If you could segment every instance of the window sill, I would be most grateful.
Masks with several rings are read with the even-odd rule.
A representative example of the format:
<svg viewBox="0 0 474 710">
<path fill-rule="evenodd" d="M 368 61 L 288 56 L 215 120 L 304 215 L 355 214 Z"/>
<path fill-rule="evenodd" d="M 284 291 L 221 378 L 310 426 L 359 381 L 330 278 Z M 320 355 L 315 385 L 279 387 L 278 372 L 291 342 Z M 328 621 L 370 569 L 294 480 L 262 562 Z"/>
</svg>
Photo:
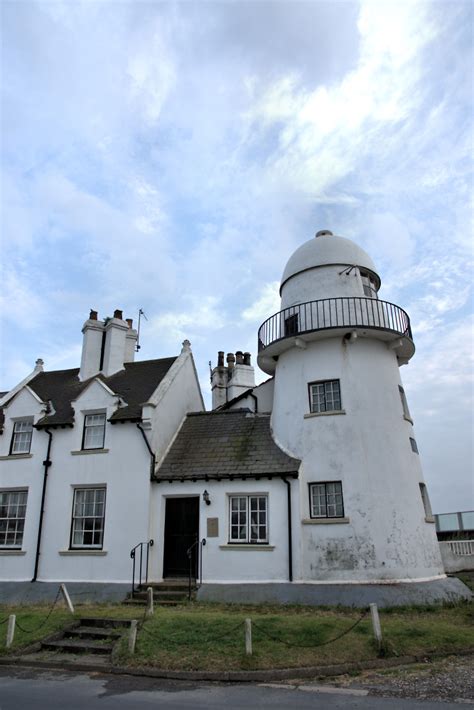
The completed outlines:
<svg viewBox="0 0 474 710">
<path fill-rule="evenodd" d="M 409 417 L 405 415 L 403 416 L 404 420 L 408 421 L 412 426 L 413 424 L 413 420 Z"/>
<path fill-rule="evenodd" d="M 350 517 L 334 517 L 332 518 L 316 518 L 304 519 L 301 521 L 303 525 L 313 525 L 334 524 L 346 524 L 350 523 Z"/>
<path fill-rule="evenodd" d="M 228 543 L 230 544 L 224 544 L 219 546 L 220 549 L 227 550 L 235 550 L 268 551 L 272 551 L 276 548 L 274 545 L 262 544 L 242 543 L 244 544 L 235 543 L 237 544 Z"/>
<path fill-rule="evenodd" d="M 32 458 L 33 454 L 29 453 L 23 453 L 19 454 L 12 454 L 4 456 L 0 456 L 0 460 L 8 460 L 23 459 Z"/>
<path fill-rule="evenodd" d="M 425 518 L 425 522 L 430 523 L 434 523 L 436 522 L 434 517 L 430 516 L 426 516 Z"/>
<path fill-rule="evenodd" d="M 17 549 L 9 549 L 5 548 L 1 549 L 0 547 L 0 556 L 21 556 L 26 555 L 26 551 L 25 550 Z"/>
<path fill-rule="evenodd" d="M 345 410 L 332 410 L 334 411 L 322 412 L 312 412 L 304 414 L 304 418 L 306 419 L 316 417 L 328 416 L 337 415 L 344 415 L 346 414 Z"/>
<path fill-rule="evenodd" d="M 80 455 L 100 454 L 104 454 L 109 452 L 109 448 L 99 448 L 97 449 L 90 449 L 76 450 L 72 450 L 70 453 L 75 456 Z"/>
<path fill-rule="evenodd" d="M 58 554 L 62 556 L 85 556 L 83 555 L 91 556 L 89 555 L 96 556 L 103 556 L 107 555 L 107 551 L 103 550 L 93 549 L 73 549 L 69 550 L 59 550 Z"/>
</svg>

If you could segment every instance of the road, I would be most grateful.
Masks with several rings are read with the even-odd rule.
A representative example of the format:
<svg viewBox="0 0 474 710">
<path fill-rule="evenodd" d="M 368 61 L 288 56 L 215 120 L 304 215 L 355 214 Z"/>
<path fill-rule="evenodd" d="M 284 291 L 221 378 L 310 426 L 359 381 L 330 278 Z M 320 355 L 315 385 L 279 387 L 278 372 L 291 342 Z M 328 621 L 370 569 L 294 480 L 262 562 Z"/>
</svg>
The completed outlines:
<svg viewBox="0 0 474 710">
<path fill-rule="evenodd" d="M 297 688 L 281 685 L 233 684 L 217 684 L 162 680 L 129 676 L 115 676 L 96 673 L 61 672 L 8 667 L 0 667 L 0 710 L 146 710 L 153 707 L 162 710 L 198 710 L 202 709 L 251 710 L 255 708 L 271 708 L 275 710 L 287 710 L 293 708 L 320 710 L 345 708 L 343 710 L 457 710 L 464 706 L 453 702 L 421 701 L 404 698 L 392 698 L 372 697 L 363 690 L 332 688 L 327 686 L 303 685 Z"/>
</svg>

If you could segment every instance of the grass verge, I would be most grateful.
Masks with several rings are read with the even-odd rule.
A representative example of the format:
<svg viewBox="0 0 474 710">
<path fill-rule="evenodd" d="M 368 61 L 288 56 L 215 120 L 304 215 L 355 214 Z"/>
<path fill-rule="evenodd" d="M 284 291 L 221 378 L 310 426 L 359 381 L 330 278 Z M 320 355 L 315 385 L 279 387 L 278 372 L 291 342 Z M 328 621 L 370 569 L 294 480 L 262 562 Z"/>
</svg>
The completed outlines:
<svg viewBox="0 0 474 710">
<path fill-rule="evenodd" d="M 207 604 L 191 604 L 169 608 L 155 607 L 155 615 L 143 623 L 139 631 L 135 656 L 129 656 L 123 642 L 117 660 L 122 665 L 156 667 L 169 670 L 212 670 L 217 671 L 261 669 L 335 664 L 371 660 L 378 656 L 374 645 L 370 619 L 368 615 L 347 634 L 331 643 L 327 643 L 351 627 L 361 615 L 360 611 L 344 609 L 317 609 L 306 607 L 253 606 Z M 474 648 L 474 611 L 472 605 L 467 603 L 449 607 L 433 607 L 380 610 L 385 646 L 389 655 L 422 655 L 436 652 L 448 654 Z M 55 609 L 46 623 L 39 628 L 49 610 L 46 606 L 30 607 L 0 607 L 0 621 L 11 613 L 16 613 L 21 626 L 28 629 L 29 633 L 17 630 L 13 647 L 9 652 L 5 651 L 6 624 L 0 627 L 0 653 L 19 652 L 22 648 L 59 629 L 74 618 L 63 608 Z M 76 616 L 99 616 L 142 619 L 143 609 L 117 605 L 77 606 Z M 243 621 L 251 617 L 253 624 L 253 656 L 245 656 Z"/>
</svg>

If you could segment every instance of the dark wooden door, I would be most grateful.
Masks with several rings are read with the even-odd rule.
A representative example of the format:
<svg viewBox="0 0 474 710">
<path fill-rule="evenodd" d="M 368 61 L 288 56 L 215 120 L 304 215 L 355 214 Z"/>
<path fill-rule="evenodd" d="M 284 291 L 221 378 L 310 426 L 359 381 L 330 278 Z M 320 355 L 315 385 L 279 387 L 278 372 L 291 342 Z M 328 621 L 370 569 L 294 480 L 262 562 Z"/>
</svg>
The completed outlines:
<svg viewBox="0 0 474 710">
<path fill-rule="evenodd" d="M 199 532 L 199 497 L 191 497 L 187 498 L 170 498 L 166 500 L 163 577 L 188 577 L 190 562 L 186 552 L 198 538 Z M 196 546 L 193 550 L 191 562 L 193 577 L 196 573 L 197 553 Z"/>
</svg>

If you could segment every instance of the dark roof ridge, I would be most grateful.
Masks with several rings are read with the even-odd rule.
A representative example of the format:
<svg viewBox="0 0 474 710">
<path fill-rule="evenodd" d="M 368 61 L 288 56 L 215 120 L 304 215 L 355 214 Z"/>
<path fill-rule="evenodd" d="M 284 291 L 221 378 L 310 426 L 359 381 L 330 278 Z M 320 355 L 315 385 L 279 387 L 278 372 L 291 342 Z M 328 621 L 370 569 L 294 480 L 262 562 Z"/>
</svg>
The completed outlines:
<svg viewBox="0 0 474 710">
<path fill-rule="evenodd" d="M 219 416 L 237 414 L 250 414 L 254 415 L 257 414 L 248 408 L 235 408 L 237 409 L 228 410 L 214 409 L 216 410 L 203 411 L 191 412 L 187 413 L 187 417 L 195 416 L 214 415 Z M 266 413 L 268 417 L 271 414 Z"/>
</svg>

